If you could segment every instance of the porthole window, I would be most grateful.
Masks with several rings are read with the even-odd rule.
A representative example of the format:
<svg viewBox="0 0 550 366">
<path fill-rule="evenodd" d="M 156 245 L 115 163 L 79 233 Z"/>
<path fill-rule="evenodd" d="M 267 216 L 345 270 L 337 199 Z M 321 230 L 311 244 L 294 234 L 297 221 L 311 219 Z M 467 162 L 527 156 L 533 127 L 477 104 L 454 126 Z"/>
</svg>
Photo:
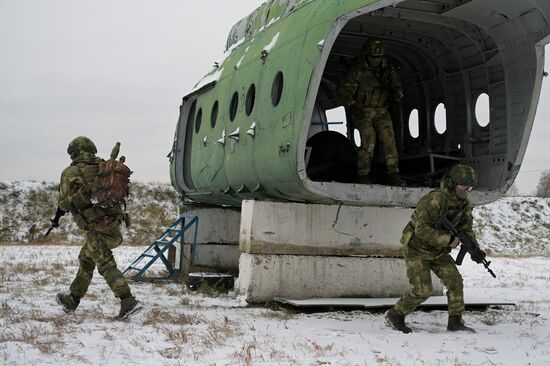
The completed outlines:
<svg viewBox="0 0 550 366">
<path fill-rule="evenodd" d="M 419 136 L 419 113 L 418 109 L 413 109 L 409 115 L 408 124 L 410 136 L 414 138 L 418 138 Z"/>
<path fill-rule="evenodd" d="M 234 121 L 235 118 L 237 113 L 238 107 L 238 101 L 239 97 L 237 92 L 236 91 L 233 95 L 231 100 L 229 113 L 230 121 Z"/>
<path fill-rule="evenodd" d="M 188 126 L 192 126 L 194 122 L 195 118 L 196 103 L 196 99 L 192 104 L 190 108 L 188 116 L 187 121 Z"/>
<path fill-rule="evenodd" d="M 446 132 L 447 128 L 447 117 L 445 105 L 444 103 L 439 103 L 435 111 L 434 116 L 434 122 L 436 131 L 440 134 L 442 134 Z"/>
<path fill-rule="evenodd" d="M 211 127 L 214 128 L 216 124 L 218 115 L 219 104 L 216 100 L 212 108 L 211 115 Z"/>
<path fill-rule="evenodd" d="M 250 116 L 254 107 L 255 99 L 255 92 L 256 92 L 254 84 L 251 84 L 248 90 L 246 98 L 246 102 L 245 111 L 247 116 Z"/>
<path fill-rule="evenodd" d="M 328 130 L 337 132 L 347 137 L 347 125 L 348 127 L 345 108 L 343 106 L 339 106 L 339 107 L 328 110 L 325 111 L 325 115 L 328 123 Z"/>
<path fill-rule="evenodd" d="M 358 130 L 359 129 L 354 129 L 353 134 L 353 141 L 356 147 L 360 147 L 362 142 L 360 134 Z"/>
<path fill-rule="evenodd" d="M 202 108 L 200 108 L 197 113 L 196 119 L 195 122 L 195 132 L 198 133 L 200 129 L 202 120 Z"/>
<path fill-rule="evenodd" d="M 475 114 L 477 122 L 481 127 L 486 127 L 490 122 L 490 101 L 488 93 L 481 93 L 477 98 L 475 104 Z"/>
<path fill-rule="evenodd" d="M 272 103 L 275 108 L 279 103 L 281 99 L 283 88 L 284 81 L 283 78 L 283 74 L 280 70 L 276 75 L 272 86 Z"/>
</svg>

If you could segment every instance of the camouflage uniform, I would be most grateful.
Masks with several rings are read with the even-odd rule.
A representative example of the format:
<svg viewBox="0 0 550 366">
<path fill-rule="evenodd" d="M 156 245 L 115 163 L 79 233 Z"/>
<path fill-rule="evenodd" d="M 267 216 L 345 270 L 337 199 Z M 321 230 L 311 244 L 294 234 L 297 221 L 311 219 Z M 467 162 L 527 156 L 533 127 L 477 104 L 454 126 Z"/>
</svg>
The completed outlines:
<svg viewBox="0 0 550 366">
<path fill-rule="evenodd" d="M 79 148 L 71 155 L 72 161 L 71 165 L 62 172 L 59 189 L 59 196 L 58 205 L 61 210 L 71 212 L 77 226 L 85 232 L 86 241 L 79 254 L 79 268 L 77 274 L 70 287 L 70 293 L 76 300 L 76 304 L 70 307 L 76 307 L 80 298 L 84 296 L 92 279 L 93 273 L 96 266 L 117 298 L 126 299 L 133 299 L 130 289 L 122 274 L 118 269 L 111 250 L 122 243 L 122 236 L 120 228 L 124 215 L 120 205 L 110 208 L 103 208 L 93 205 L 90 199 L 91 185 L 98 170 L 98 163 L 102 160 L 95 156 L 96 149 L 92 141 L 84 137 L 78 137 L 70 143 L 68 151 L 72 148 L 70 144 L 77 143 Z"/>
<path fill-rule="evenodd" d="M 378 138 L 382 144 L 384 149 L 387 168 L 390 175 L 399 175 L 398 156 L 391 117 L 388 109 L 391 92 L 398 102 L 403 96 L 402 86 L 397 71 L 389 63 L 388 59 L 383 57 L 377 67 L 371 66 L 368 61 L 368 55 L 359 59 L 357 64 L 351 69 L 340 85 L 339 91 L 341 99 L 349 107 L 353 123 L 360 133 L 361 145 L 358 149 L 358 176 L 365 176 L 370 172 L 376 139 Z M 382 41 L 371 41 L 367 46 L 367 53 L 382 57 L 384 51 Z"/>
<path fill-rule="evenodd" d="M 464 311 L 463 280 L 451 255 L 451 244 L 456 240 L 450 233 L 436 227 L 437 221 L 443 216 L 447 217 L 457 230 L 462 231 L 479 247 L 472 228 L 473 219 L 472 214 L 473 207 L 467 198 L 461 199 L 456 194 L 456 186 L 464 181 L 468 182 L 470 187 L 475 185 L 476 177 L 472 167 L 460 164 L 451 169 L 450 173 L 444 177 L 439 188 L 422 197 L 418 203 L 409 223 L 404 228 L 401 240 L 408 276 L 411 287 L 410 291 L 399 300 L 391 311 L 395 311 L 394 316 L 402 319 L 412 312 L 423 302 L 431 296 L 433 291 L 431 275 L 431 270 L 440 278 L 447 289 L 449 319 L 454 318 L 462 328 L 449 330 L 474 330 L 461 324 L 461 316 Z M 398 329 L 406 332 L 411 331 L 403 323 L 404 329 Z M 458 179 L 453 178 L 458 171 Z M 468 176 L 472 171 L 474 175 Z"/>
<path fill-rule="evenodd" d="M 449 308 L 449 315 L 461 315 L 464 311 L 463 286 L 463 280 L 450 254 L 451 234 L 433 227 L 441 216 L 446 216 L 457 229 L 463 231 L 475 242 L 475 235 L 472 229 L 472 206 L 467 199 L 460 201 L 443 181 L 440 188 L 422 197 L 408 224 L 403 231 L 402 242 L 409 281 L 412 287 L 411 291 L 398 301 L 395 307 L 397 311 L 403 315 L 409 314 L 420 304 L 433 294 L 430 270 L 433 270 L 447 288 L 447 293 Z"/>
</svg>

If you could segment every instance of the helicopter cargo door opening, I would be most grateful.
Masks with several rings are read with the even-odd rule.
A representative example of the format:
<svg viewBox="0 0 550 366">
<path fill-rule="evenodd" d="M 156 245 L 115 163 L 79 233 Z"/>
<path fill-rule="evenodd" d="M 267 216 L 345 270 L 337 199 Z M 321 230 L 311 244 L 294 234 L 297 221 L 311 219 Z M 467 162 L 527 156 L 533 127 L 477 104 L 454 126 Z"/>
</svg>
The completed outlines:
<svg viewBox="0 0 550 366">
<path fill-rule="evenodd" d="M 464 0 L 460 1 L 438 0 L 429 1 L 408 0 L 395 2 L 378 1 L 339 17 L 322 44 L 322 55 L 310 86 L 312 114 L 304 147 L 306 151 L 304 182 L 310 190 L 336 200 L 377 203 L 413 204 L 416 197 L 438 186 L 442 178 L 453 165 L 460 162 L 472 165 L 478 173 L 478 184 L 471 197 L 478 202 L 492 201 L 502 195 L 512 184 L 519 170 L 528 141 L 540 93 L 544 71 L 544 45 L 548 43 L 550 28 L 550 4 L 542 0 Z M 357 86 L 350 97 L 348 85 L 350 72 L 368 60 L 369 68 L 373 68 L 369 56 L 380 57 L 399 79 L 402 95 L 388 88 L 387 101 L 374 106 L 387 109 L 393 131 L 392 139 L 397 153 L 398 179 L 392 179 L 393 155 L 386 150 L 388 143 L 383 141 L 381 129 L 365 127 L 365 111 L 372 106 L 364 101 L 374 99 L 369 90 L 373 78 L 356 78 Z M 331 126 L 333 110 L 345 109 L 345 124 L 337 133 Z M 384 46 L 379 56 L 369 46 L 370 41 L 377 41 Z M 377 76 L 379 85 L 393 82 L 391 78 Z M 360 178 L 361 170 L 368 172 L 368 176 Z M 355 130 L 361 132 L 358 140 Z M 365 159 L 365 150 L 371 158 Z M 365 160 L 370 164 L 365 170 Z"/>
</svg>

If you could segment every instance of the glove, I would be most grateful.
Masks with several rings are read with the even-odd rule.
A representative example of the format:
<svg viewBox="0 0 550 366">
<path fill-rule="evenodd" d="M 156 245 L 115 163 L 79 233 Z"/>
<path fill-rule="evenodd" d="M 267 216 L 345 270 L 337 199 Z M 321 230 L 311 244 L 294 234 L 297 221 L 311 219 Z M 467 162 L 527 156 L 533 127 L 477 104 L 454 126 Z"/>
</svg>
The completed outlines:
<svg viewBox="0 0 550 366">
<path fill-rule="evenodd" d="M 470 255 L 472 260 L 473 261 L 477 263 L 482 263 L 486 256 L 486 253 L 480 249 L 479 248 L 476 252 Z"/>
<path fill-rule="evenodd" d="M 453 249 L 457 247 L 459 245 L 460 241 L 458 237 L 453 236 L 452 235 L 449 244 L 449 246 Z"/>
</svg>

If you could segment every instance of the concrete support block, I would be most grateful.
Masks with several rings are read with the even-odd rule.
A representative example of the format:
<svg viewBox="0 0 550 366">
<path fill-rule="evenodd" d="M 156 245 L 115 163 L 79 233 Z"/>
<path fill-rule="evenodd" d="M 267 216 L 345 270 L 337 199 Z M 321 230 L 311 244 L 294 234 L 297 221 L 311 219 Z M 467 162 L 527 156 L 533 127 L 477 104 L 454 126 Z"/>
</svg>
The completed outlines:
<svg viewBox="0 0 550 366">
<path fill-rule="evenodd" d="M 217 270 L 215 271 L 237 273 L 239 265 L 239 259 L 240 253 L 238 244 L 200 244 L 197 248 L 197 253 L 195 265 L 201 267 L 207 267 Z"/>
<path fill-rule="evenodd" d="M 254 254 L 242 253 L 239 264 L 239 276 L 236 287 L 238 294 L 245 296 L 247 302 L 252 303 L 270 302 L 275 298 L 287 298 L 296 299 L 338 297 L 400 297 L 409 289 L 404 260 L 399 258 L 348 257 L 334 256 L 311 256 Z M 434 280 L 434 295 L 442 295 L 442 286 L 439 280 L 432 276 Z"/>
<path fill-rule="evenodd" d="M 220 271 L 237 272 L 240 252 L 239 249 L 239 229 L 241 216 L 240 209 L 203 206 L 195 204 L 185 204 L 180 207 L 180 214 L 186 213 L 195 215 L 199 217 L 199 228 L 197 238 L 196 266 L 207 267 Z M 184 242 L 189 245 L 193 240 L 194 230 L 189 230 L 184 237 Z M 176 268 L 182 268 L 179 262 L 180 254 L 180 245 L 178 245 L 176 256 Z M 185 256 L 189 258 L 189 248 L 187 245 Z"/>
<path fill-rule="evenodd" d="M 335 255 L 356 255 L 401 256 L 400 238 L 402 230 L 409 220 L 412 213 L 412 209 L 381 207 L 366 207 L 270 202 L 261 201 L 244 201 L 242 207 L 240 234 L 240 252 L 255 254 Z"/>
<path fill-rule="evenodd" d="M 197 245 L 197 265 L 216 269 L 220 271 L 239 272 L 236 288 L 238 293 L 245 295 L 248 302 L 255 303 L 270 301 L 278 297 L 301 299 L 315 297 L 398 297 L 407 291 L 409 286 L 401 253 L 400 240 L 401 231 L 408 221 L 412 213 L 411 209 L 318 205 L 256 201 L 244 201 L 241 209 L 210 207 L 195 205 L 184 205 L 180 211 L 199 215 L 199 231 Z M 434 281 L 434 295 L 443 293 L 440 281 Z M 191 231 L 185 235 L 185 242 L 190 243 L 193 239 Z"/>
<path fill-rule="evenodd" d="M 239 229 L 241 218 L 241 211 L 237 208 L 231 208 L 211 207 L 194 204 L 187 204 L 180 206 L 180 214 L 187 213 L 195 215 L 199 217 L 199 230 L 197 243 L 239 244 Z M 189 243 L 192 239 L 192 231 L 185 234 L 185 241 Z"/>
</svg>

